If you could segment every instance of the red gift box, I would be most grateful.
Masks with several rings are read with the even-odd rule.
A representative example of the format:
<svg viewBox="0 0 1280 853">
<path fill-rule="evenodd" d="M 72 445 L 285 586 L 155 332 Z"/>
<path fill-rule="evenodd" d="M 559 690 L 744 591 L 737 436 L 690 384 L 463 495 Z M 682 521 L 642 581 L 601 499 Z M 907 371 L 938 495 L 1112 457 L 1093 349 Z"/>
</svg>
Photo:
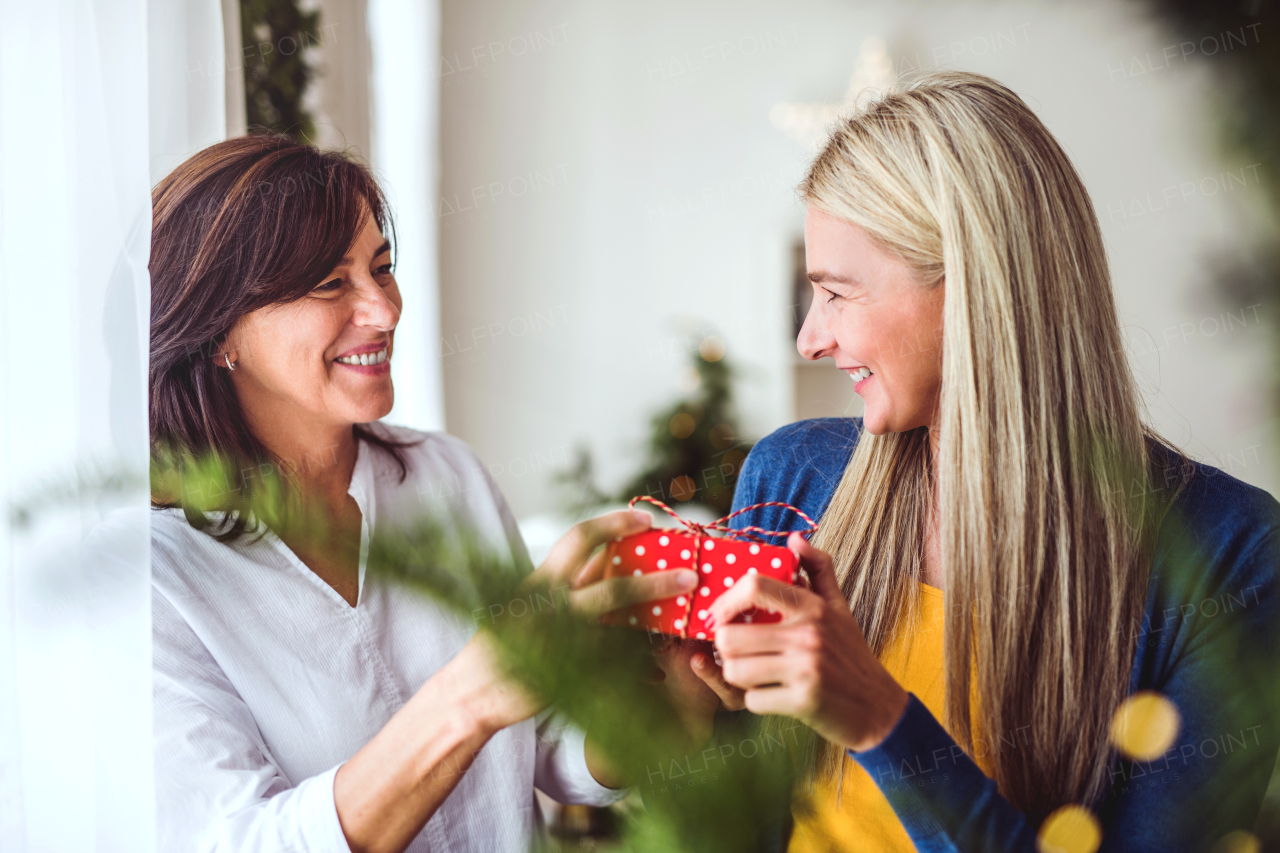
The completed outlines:
<svg viewBox="0 0 1280 853">
<path fill-rule="evenodd" d="M 716 633 L 705 624 L 711 604 L 741 578 L 756 573 L 790 584 L 797 583 L 799 563 L 790 549 L 763 543 L 755 535 L 785 535 L 786 531 L 767 531 L 752 527 L 737 529 L 726 526 L 732 517 L 762 506 L 783 506 L 799 514 L 810 524 L 809 534 L 818 526 L 807 515 L 786 503 L 771 502 L 747 507 L 705 526 L 682 518 L 660 501 L 644 496 L 631 500 L 631 507 L 639 500 L 650 501 L 678 519 L 685 528 L 656 529 L 610 542 L 606 550 L 606 577 L 690 568 L 698 572 L 699 584 L 692 593 L 648 602 L 611 612 L 601 619 L 607 625 L 624 625 L 683 638 L 713 641 Z M 753 608 L 738 615 L 733 622 L 778 622 L 782 615 Z M 724 534 L 713 538 L 711 531 Z"/>
</svg>

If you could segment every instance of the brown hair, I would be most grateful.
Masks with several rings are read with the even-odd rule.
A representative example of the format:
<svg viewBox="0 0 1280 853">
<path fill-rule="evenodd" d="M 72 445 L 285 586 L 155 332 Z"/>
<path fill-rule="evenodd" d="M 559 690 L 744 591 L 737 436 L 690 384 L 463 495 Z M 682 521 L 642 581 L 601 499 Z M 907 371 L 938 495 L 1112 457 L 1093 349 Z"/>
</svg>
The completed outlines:
<svg viewBox="0 0 1280 853">
<path fill-rule="evenodd" d="M 149 423 L 153 464 L 176 467 L 180 476 L 201 460 L 217 459 L 224 471 L 272 471 L 276 466 L 268 451 L 248 428 L 229 377 L 215 360 L 229 332 L 241 317 L 260 308 L 301 298 L 337 266 L 369 215 L 394 242 L 394 229 L 382 192 L 368 169 L 343 155 L 330 153 L 279 136 L 255 135 L 226 140 L 199 151 L 159 182 L 152 191 L 153 219 L 149 268 L 151 279 Z M 239 537 L 249 526 L 249 508 L 263 478 L 236 474 L 216 503 L 225 514 L 215 535 L 224 542 Z M 407 470 L 401 443 L 374 431 L 371 425 L 355 425 L 355 434 L 394 457 L 403 478 Z M 177 506 L 180 501 L 153 486 L 152 504 L 159 507 Z M 209 525 L 204 513 L 185 506 L 188 522 L 202 529 Z"/>
</svg>

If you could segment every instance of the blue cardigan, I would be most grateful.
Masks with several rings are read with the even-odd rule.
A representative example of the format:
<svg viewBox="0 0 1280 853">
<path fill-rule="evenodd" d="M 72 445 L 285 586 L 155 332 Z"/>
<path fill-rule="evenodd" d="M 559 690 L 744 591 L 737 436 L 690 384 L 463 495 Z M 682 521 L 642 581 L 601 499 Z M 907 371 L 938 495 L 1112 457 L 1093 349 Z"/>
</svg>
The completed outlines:
<svg viewBox="0 0 1280 853">
<path fill-rule="evenodd" d="M 1171 464 L 1194 466 L 1191 480 L 1161 527 L 1131 681 L 1132 690 L 1157 690 L 1176 705 L 1182 721 L 1176 742 L 1164 755 L 1148 763 L 1114 759 L 1110 793 L 1093 808 L 1103 830 L 1102 850 L 1153 851 L 1207 850 L 1228 831 L 1252 828 L 1280 748 L 1280 712 L 1275 675 L 1280 600 L 1280 505 L 1268 493 L 1169 450 Z M 1035 851 L 1037 828 L 1005 798 L 913 694 L 903 716 L 888 737 L 873 750 L 849 754 L 869 772 L 891 804 L 919 851 Z M 857 442 L 862 419 L 828 418 L 794 422 L 757 443 L 746 461 L 736 488 L 734 509 L 766 501 L 785 501 L 820 520 Z M 737 517 L 731 524 L 775 530 L 800 529 L 804 522 L 782 508 L 764 508 Z"/>
</svg>

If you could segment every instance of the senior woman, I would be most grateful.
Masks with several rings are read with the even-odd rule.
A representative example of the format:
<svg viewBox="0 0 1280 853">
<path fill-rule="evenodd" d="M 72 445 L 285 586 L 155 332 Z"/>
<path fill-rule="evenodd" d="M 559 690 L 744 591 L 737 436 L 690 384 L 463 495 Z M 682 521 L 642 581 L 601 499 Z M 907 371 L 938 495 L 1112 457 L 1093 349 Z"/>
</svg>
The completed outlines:
<svg viewBox="0 0 1280 853">
<path fill-rule="evenodd" d="M 166 851 L 283 851 L 524 850 L 537 823 L 534 785 L 563 802 L 607 805 L 623 793 L 579 733 L 565 727 L 504 676 L 477 626 L 417 595 L 365 575 L 370 537 L 432 510 L 509 562 L 528 565 L 520 534 L 497 487 L 469 449 L 455 438 L 380 425 L 394 401 L 390 369 L 400 308 L 384 201 L 368 170 L 347 159 L 275 137 L 246 137 L 219 143 L 195 155 L 163 180 L 153 192 L 150 426 L 154 453 L 189 464 L 213 454 L 239 471 L 222 489 L 202 480 L 201 511 L 156 492 L 152 542 L 155 721 L 159 847 Z M 555 587 L 571 585 L 570 604 L 590 614 L 691 589 L 696 579 L 689 569 L 605 582 L 583 566 L 596 544 L 646 528 L 647 515 L 622 511 L 580 525 L 556 546 L 539 572 Z M 286 484 L 287 504 L 323 519 L 320 534 L 252 513 L 272 480 Z M 665 682 L 683 710 L 703 708 L 708 721 L 716 699 L 698 678 Z"/>
<path fill-rule="evenodd" d="M 724 676 L 751 712 L 798 717 L 823 736 L 807 806 L 796 810 L 790 850 L 1024 851 L 1061 849 L 1142 851 L 1249 849 L 1249 835 L 1280 744 L 1274 700 L 1280 507 L 1269 494 L 1176 453 L 1146 427 L 1123 347 L 1101 233 L 1084 185 L 1061 147 L 1021 99 L 998 82 L 976 75 L 944 72 L 891 91 L 836 127 L 804 179 L 806 264 L 815 295 L 796 345 L 806 359 L 832 358 L 866 404 L 862 418 L 808 420 L 783 428 L 756 445 L 743 468 L 734 507 L 772 501 L 790 502 L 821 521 L 812 546 L 793 533 L 789 545 L 811 563 L 811 589 L 796 590 L 757 576 L 735 586 L 712 607 Z M 779 609 L 786 618 L 774 625 L 728 625 L 734 614 L 753 604 Z M 737 524 L 791 530 L 789 514 L 769 508 L 745 513 Z"/>
</svg>

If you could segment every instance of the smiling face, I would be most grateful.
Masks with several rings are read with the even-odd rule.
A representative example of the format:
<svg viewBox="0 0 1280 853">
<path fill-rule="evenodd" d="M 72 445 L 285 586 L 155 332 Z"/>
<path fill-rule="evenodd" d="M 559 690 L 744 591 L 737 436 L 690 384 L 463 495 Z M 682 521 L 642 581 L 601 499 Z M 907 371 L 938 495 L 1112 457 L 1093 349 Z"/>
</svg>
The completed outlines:
<svg viewBox="0 0 1280 853">
<path fill-rule="evenodd" d="M 810 207 L 806 215 L 805 236 L 807 270 L 815 295 L 797 342 L 798 351 L 810 361 L 832 356 L 838 368 L 849 374 L 865 404 L 864 427 L 873 435 L 905 431 L 935 423 L 942 380 L 941 348 L 944 286 L 922 284 L 909 266 L 875 244 L 861 228 Z"/>
<path fill-rule="evenodd" d="M 242 317 L 229 334 L 227 348 L 236 368 L 231 374 L 238 400 L 254 432 L 269 447 L 289 444 L 271 439 L 283 430 L 334 429 L 377 420 L 391 411 L 394 395 L 390 372 L 393 337 L 403 304 L 392 271 L 390 245 L 371 217 L 366 217 L 361 231 L 340 264 L 308 294 L 292 302 L 264 307 Z"/>
</svg>

